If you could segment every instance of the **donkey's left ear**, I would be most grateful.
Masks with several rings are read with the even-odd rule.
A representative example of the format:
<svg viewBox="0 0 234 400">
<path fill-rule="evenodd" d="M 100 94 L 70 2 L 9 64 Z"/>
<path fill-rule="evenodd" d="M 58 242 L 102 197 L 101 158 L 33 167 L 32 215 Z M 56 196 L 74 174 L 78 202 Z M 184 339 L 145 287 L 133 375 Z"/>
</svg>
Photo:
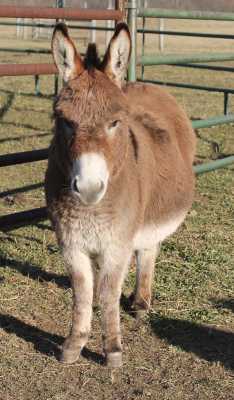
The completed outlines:
<svg viewBox="0 0 234 400">
<path fill-rule="evenodd" d="M 51 46 L 52 44 L 52 52 L 55 63 L 61 76 L 66 83 L 69 80 L 74 78 L 79 75 L 84 71 L 84 68 L 82 60 L 76 49 L 75 45 L 69 36 L 67 28 L 64 23 L 58 23 L 55 28 L 53 34 L 52 41 Z"/>
<path fill-rule="evenodd" d="M 111 40 L 108 48 L 103 60 L 102 65 L 102 69 L 104 73 L 120 87 L 121 87 L 124 79 L 128 64 L 131 52 L 131 39 L 129 30 L 127 24 L 120 22 L 122 23 L 117 24 L 115 32 Z"/>
</svg>

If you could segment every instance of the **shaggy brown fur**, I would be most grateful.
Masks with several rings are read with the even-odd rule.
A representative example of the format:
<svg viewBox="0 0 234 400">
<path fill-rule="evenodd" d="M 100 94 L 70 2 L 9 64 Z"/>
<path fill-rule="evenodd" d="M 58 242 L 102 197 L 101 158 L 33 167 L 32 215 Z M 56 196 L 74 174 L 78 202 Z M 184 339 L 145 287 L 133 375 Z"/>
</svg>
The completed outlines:
<svg viewBox="0 0 234 400">
<path fill-rule="evenodd" d="M 194 177 L 192 166 L 195 148 L 195 138 L 190 122 L 173 97 L 161 88 L 150 85 L 134 83 L 121 85 L 121 67 L 125 67 L 129 56 L 123 57 L 118 48 L 125 46 L 125 51 L 130 52 L 129 35 L 126 25 L 121 24 L 112 40 L 105 58 L 105 68 L 100 65 L 100 70 L 79 66 L 75 78 L 69 80 L 62 90 L 55 104 L 55 134 L 50 148 L 49 161 L 46 177 L 46 197 L 49 212 L 71 277 L 74 297 L 73 323 L 71 333 L 64 345 L 62 360 L 69 363 L 76 361 L 88 338 L 91 320 L 93 295 L 95 289 L 102 308 L 104 350 L 109 366 L 121 366 L 121 344 L 119 314 L 119 301 L 122 285 L 131 257 L 135 252 L 137 259 L 137 280 L 134 298 L 134 306 L 136 310 L 148 309 L 150 305 L 154 261 L 162 241 L 182 223 L 193 199 Z M 102 156 L 109 174 L 105 195 L 96 203 L 84 204 L 71 185 L 74 166 L 84 155 L 95 154 Z M 59 41 L 57 35 L 62 33 L 58 26 L 54 37 L 56 52 Z M 67 47 L 71 46 L 69 37 L 65 35 L 62 39 Z M 94 264 L 99 266 L 97 273 L 93 273 Z M 70 76 L 74 77 L 75 60 Z"/>
</svg>

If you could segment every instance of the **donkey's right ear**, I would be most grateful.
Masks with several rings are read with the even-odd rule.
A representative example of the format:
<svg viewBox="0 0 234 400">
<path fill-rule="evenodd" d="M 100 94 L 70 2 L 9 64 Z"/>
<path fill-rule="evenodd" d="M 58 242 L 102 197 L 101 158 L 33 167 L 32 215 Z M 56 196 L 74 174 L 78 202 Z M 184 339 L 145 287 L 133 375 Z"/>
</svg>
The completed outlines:
<svg viewBox="0 0 234 400">
<path fill-rule="evenodd" d="M 126 72 L 131 51 L 131 40 L 130 33 L 128 27 L 125 23 L 121 22 L 117 24 L 115 31 L 103 60 L 101 67 L 103 71 L 115 84 L 121 88 Z"/>
<path fill-rule="evenodd" d="M 65 82 L 69 80 L 74 78 L 79 75 L 84 71 L 84 66 L 81 58 L 77 51 L 75 46 L 72 40 L 70 39 L 66 25 L 63 23 L 58 23 L 55 28 L 53 33 L 52 40 L 52 52 L 55 63 L 58 69 L 59 73 Z"/>
</svg>

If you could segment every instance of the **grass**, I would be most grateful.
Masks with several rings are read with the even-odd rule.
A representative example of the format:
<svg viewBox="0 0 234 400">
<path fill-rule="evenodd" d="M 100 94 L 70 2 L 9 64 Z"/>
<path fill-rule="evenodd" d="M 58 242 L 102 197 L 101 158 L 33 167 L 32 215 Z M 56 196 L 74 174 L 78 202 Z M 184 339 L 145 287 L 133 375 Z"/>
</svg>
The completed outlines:
<svg viewBox="0 0 234 400">
<path fill-rule="evenodd" d="M 28 400 L 103 399 L 130 400 L 134 399 L 171 400 L 234 400 L 234 306 L 233 229 L 234 212 L 233 207 L 233 166 L 198 177 L 194 204 L 185 222 L 178 232 L 166 241 L 156 262 L 152 309 L 145 321 L 136 321 L 121 307 L 122 330 L 124 343 L 124 367 L 118 371 L 110 371 L 102 365 L 100 319 L 99 312 L 95 313 L 92 332 L 87 348 L 77 364 L 70 366 L 60 365 L 57 360 L 58 350 L 69 330 L 72 297 L 71 291 L 60 253 L 48 221 L 34 225 L 0 234 L 0 323 L 1 327 L 0 336 L 1 363 L 0 370 L 0 400 Z M 41 77 L 41 91 L 45 96 L 33 97 L 34 83 L 33 77 L 1 78 L 0 85 L 0 148 L 1 154 L 46 147 L 50 141 L 52 101 L 48 96 L 53 91 L 53 77 Z M 43 187 L 18 193 L 15 189 L 42 182 L 46 166 L 45 162 L 1 168 L 0 197 L 0 212 L 4 214 L 44 205 Z M 170 89 L 191 116 L 204 118 L 223 113 L 222 95 L 176 89 Z M 164 79 L 232 87 L 232 75 L 165 67 L 147 69 L 146 76 Z M 219 142 L 221 153 L 228 154 L 234 153 L 233 124 L 201 130 L 201 135 Z M 28 62 L 48 60 L 48 56 L 22 56 L 6 53 L 8 62 Z M 210 159 L 211 149 L 207 143 L 199 140 L 196 159 L 200 162 Z M 124 289 L 125 297 L 131 292 L 134 280 L 134 268 L 131 268 Z M 229 107 L 233 110 L 233 100 Z M 197 49 L 202 45 L 196 42 Z"/>
</svg>

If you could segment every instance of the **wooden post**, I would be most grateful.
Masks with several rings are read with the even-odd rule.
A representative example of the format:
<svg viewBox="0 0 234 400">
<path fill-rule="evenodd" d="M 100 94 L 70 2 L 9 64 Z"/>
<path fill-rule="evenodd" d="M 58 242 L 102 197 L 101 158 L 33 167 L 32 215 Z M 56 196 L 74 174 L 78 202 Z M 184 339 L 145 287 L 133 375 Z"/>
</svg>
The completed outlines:
<svg viewBox="0 0 234 400">
<path fill-rule="evenodd" d="M 36 25 L 38 23 L 38 20 L 34 20 L 33 18 L 32 23 L 35 24 L 35 26 L 32 27 L 32 39 L 38 39 L 39 35 L 39 29 Z"/>
<path fill-rule="evenodd" d="M 23 39 L 27 39 L 28 37 L 28 28 L 29 27 L 25 26 L 23 28 Z M 22 20 L 24 21 L 22 22 L 27 23 L 28 21 L 28 19 L 26 18 Z"/>
<path fill-rule="evenodd" d="M 20 25 L 22 22 L 22 18 L 17 18 L 16 34 L 17 38 L 20 38 L 22 33 L 22 28 L 24 28 Z"/>
<path fill-rule="evenodd" d="M 164 36 L 163 34 L 159 34 L 159 51 L 163 51 L 164 49 Z M 162 31 L 164 30 L 164 20 L 165 19 L 161 18 L 159 20 L 159 30 Z"/>
</svg>

